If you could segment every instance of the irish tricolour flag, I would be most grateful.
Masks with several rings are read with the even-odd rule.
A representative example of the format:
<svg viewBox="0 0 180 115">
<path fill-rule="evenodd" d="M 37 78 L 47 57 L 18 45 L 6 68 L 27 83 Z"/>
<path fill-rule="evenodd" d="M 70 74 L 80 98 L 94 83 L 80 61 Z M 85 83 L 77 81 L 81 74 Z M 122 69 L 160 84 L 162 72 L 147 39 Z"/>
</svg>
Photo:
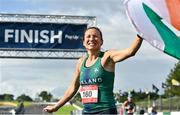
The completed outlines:
<svg viewBox="0 0 180 115">
<path fill-rule="evenodd" d="M 126 8 L 126 11 L 131 23 L 132 23 L 139 35 L 147 41 L 152 45 L 162 51 L 178 59 L 180 59 L 180 0 L 124 0 L 124 4 Z"/>
</svg>

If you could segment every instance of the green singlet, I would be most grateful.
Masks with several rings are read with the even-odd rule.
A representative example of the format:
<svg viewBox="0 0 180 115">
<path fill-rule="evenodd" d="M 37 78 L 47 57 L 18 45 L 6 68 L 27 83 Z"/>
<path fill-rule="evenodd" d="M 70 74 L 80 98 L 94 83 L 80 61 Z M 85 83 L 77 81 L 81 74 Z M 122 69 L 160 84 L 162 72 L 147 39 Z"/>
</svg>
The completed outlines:
<svg viewBox="0 0 180 115">
<path fill-rule="evenodd" d="M 97 102 L 93 103 L 84 103 L 83 105 L 84 107 L 83 112 L 86 113 L 93 113 L 102 111 L 113 108 L 116 108 L 115 103 L 114 96 L 113 96 L 114 78 L 114 72 L 109 72 L 105 70 L 102 66 L 101 61 L 101 59 L 104 54 L 104 52 L 101 52 L 99 55 L 97 60 L 92 66 L 88 67 L 85 67 L 88 56 L 86 58 L 82 64 L 81 68 L 80 79 L 80 83 L 81 87 L 91 85 L 97 85 L 98 87 L 98 91 Z"/>
</svg>

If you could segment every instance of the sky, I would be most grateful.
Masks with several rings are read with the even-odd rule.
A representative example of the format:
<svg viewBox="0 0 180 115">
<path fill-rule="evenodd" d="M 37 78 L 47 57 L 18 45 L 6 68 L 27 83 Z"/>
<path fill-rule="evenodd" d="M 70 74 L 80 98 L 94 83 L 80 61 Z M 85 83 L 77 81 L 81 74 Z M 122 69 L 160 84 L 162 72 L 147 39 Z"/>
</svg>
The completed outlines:
<svg viewBox="0 0 180 115">
<path fill-rule="evenodd" d="M 0 13 L 21 14 L 34 14 L 57 15 L 64 15 L 87 16 L 95 16 L 97 19 L 97 26 L 102 30 L 104 41 L 102 48 L 105 50 L 112 49 L 121 49 L 129 47 L 132 42 L 136 36 L 136 32 L 131 25 L 127 17 L 121 0 L 0 0 Z M 48 59 L 12 59 L 0 58 L 0 94 L 8 93 L 12 94 L 16 97 L 22 94 L 26 94 L 34 98 L 42 91 L 47 91 L 52 93 L 56 97 L 61 97 L 64 93 L 68 87 L 72 80 L 73 73 L 75 69 L 76 62 L 77 60 Z M 152 91 L 152 83 L 159 88 L 161 93 L 164 91 L 161 87 L 162 82 L 166 81 L 167 77 L 171 70 L 178 61 L 178 60 L 160 51 L 153 47 L 147 42 L 143 40 L 143 43 L 137 54 L 133 57 L 123 61 L 116 64 L 115 77 L 114 92 L 118 92 L 120 90 L 125 91 L 129 91 L 133 89 L 137 91 L 141 90 L 144 91 Z"/>
</svg>

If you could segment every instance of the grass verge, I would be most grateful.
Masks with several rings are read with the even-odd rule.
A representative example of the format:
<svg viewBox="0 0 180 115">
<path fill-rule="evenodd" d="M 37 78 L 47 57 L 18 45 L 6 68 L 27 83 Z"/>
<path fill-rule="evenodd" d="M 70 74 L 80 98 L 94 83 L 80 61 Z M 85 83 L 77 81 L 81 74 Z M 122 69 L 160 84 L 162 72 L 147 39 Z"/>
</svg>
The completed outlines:
<svg viewBox="0 0 180 115">
<path fill-rule="evenodd" d="M 62 115 L 60 114 L 66 115 L 70 115 L 71 111 L 76 110 L 76 108 L 75 108 L 71 105 L 66 105 L 64 106 L 58 110 L 59 111 L 52 113 L 56 115 Z"/>
</svg>

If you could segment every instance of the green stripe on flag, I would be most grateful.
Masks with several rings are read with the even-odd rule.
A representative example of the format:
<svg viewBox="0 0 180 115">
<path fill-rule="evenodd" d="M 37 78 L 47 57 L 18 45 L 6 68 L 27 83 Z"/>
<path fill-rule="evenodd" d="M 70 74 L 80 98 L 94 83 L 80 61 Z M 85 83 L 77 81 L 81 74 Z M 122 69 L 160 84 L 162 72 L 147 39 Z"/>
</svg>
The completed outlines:
<svg viewBox="0 0 180 115">
<path fill-rule="evenodd" d="M 143 7 L 147 15 L 151 21 L 154 26 L 155 26 L 161 37 L 164 42 L 165 46 L 164 52 L 178 59 L 180 59 L 180 38 L 171 30 L 160 20 L 163 19 L 150 8 L 147 5 L 143 3 Z"/>
</svg>

